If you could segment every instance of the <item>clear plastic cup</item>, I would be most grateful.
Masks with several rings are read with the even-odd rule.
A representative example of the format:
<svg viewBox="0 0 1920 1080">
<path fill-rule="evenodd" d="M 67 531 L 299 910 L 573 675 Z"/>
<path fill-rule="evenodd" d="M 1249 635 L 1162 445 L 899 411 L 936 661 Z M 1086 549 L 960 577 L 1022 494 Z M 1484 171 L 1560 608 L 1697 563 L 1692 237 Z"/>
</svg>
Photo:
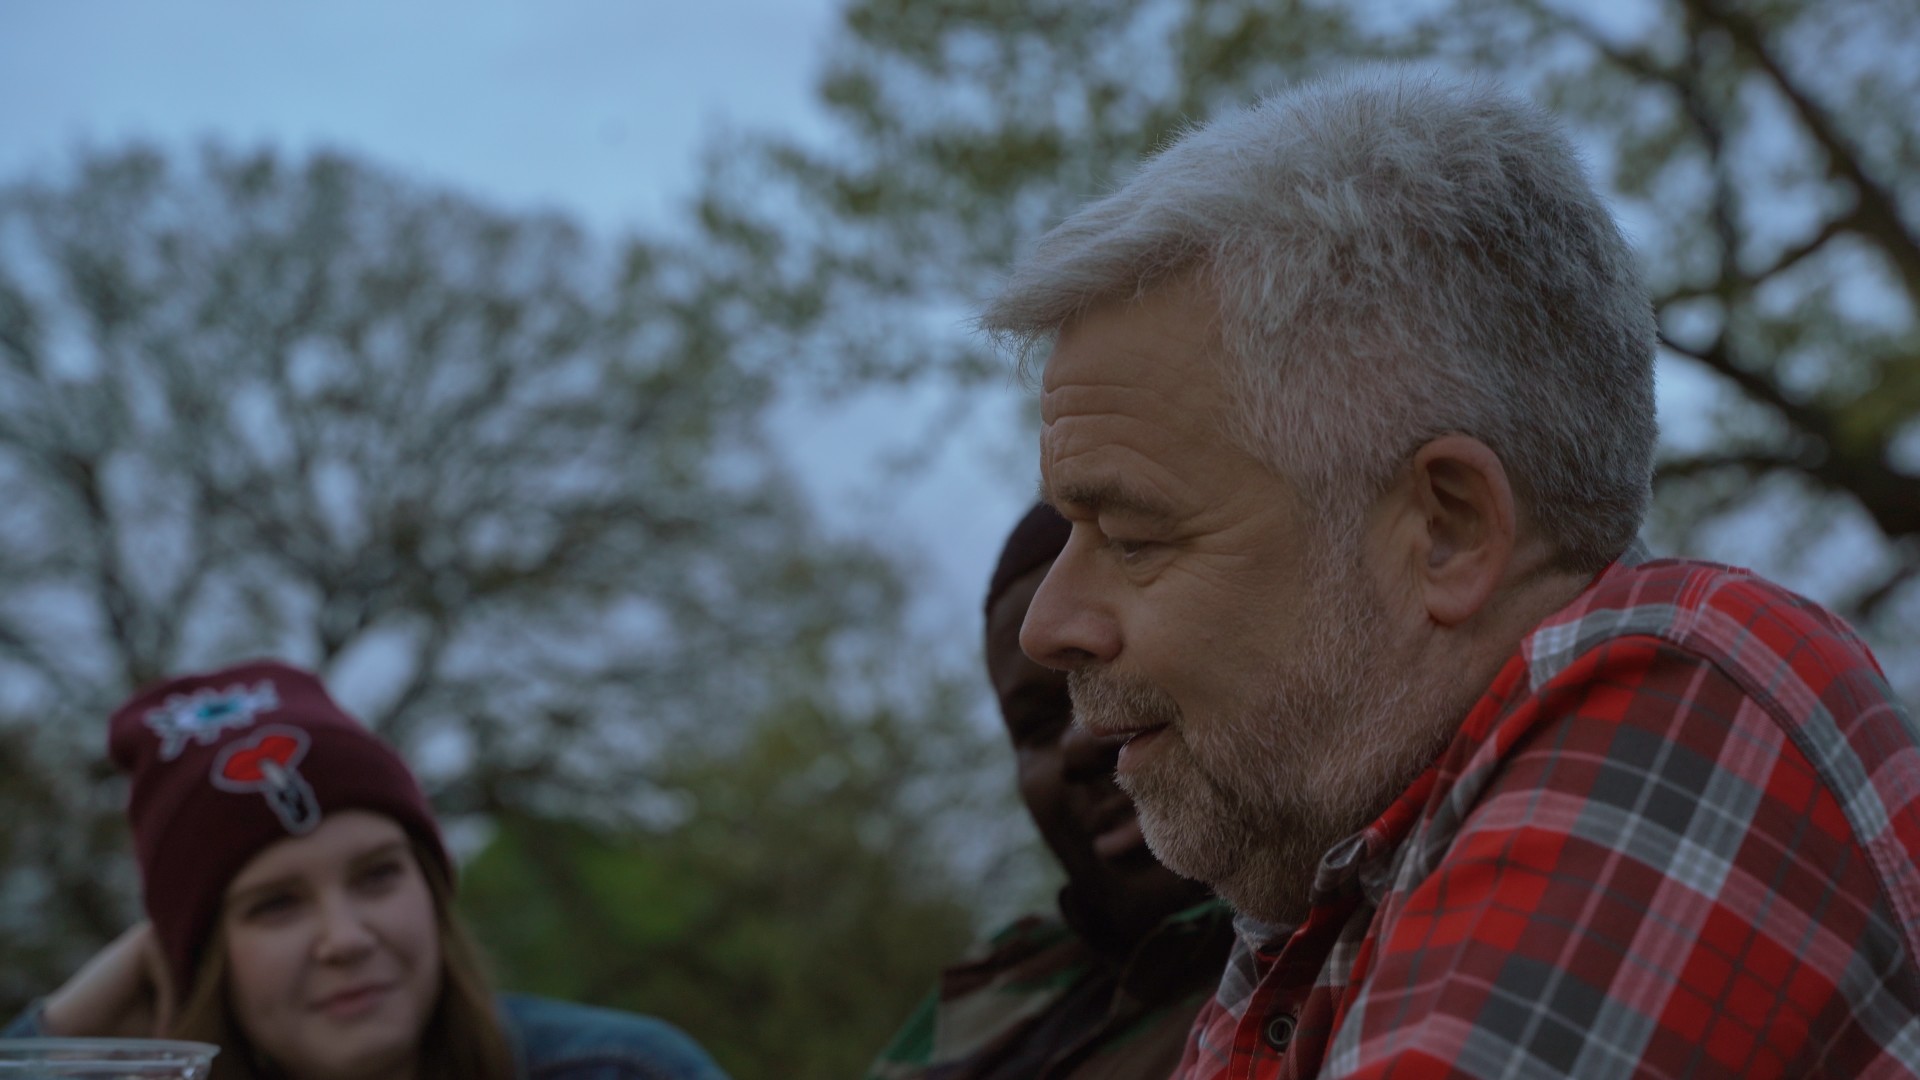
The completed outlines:
<svg viewBox="0 0 1920 1080">
<path fill-rule="evenodd" d="M 0 1040 L 0 1080 L 34 1080 L 83 1077 L 98 1080 L 201 1080 L 208 1076 L 217 1047 L 210 1044 L 184 1041 L 131 1039 L 34 1039 Z"/>
</svg>

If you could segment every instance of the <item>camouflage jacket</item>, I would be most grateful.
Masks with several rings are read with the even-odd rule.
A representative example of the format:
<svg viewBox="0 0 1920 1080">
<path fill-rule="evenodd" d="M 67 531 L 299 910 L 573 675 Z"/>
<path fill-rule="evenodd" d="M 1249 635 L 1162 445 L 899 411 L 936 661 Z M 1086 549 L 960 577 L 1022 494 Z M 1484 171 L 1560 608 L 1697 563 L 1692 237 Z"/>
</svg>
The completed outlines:
<svg viewBox="0 0 1920 1080">
<path fill-rule="evenodd" d="M 1178 1062 L 1192 1019 L 1219 980 L 1232 939 L 1231 911 L 1215 900 L 1171 916 L 1119 961 L 1099 953 L 1060 917 L 1028 915 L 994 935 L 980 953 L 948 969 L 867 1074 L 871 1080 L 1165 1080 Z"/>
</svg>

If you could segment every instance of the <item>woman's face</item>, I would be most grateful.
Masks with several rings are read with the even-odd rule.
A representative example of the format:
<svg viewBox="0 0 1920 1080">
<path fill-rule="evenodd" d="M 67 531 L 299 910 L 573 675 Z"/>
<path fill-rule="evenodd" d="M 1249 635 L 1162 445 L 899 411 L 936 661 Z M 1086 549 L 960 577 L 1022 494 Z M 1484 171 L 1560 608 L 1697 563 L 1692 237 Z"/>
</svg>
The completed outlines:
<svg viewBox="0 0 1920 1080">
<path fill-rule="evenodd" d="M 350 810 L 328 815 L 311 834 L 283 839 L 262 850 L 235 876 L 226 893 L 220 924 L 227 941 L 231 1008 L 253 1047 L 298 1080 L 410 1075 L 422 1032 L 435 1006 L 442 980 L 442 959 L 432 897 L 405 831 L 390 818 L 368 811 Z"/>
</svg>

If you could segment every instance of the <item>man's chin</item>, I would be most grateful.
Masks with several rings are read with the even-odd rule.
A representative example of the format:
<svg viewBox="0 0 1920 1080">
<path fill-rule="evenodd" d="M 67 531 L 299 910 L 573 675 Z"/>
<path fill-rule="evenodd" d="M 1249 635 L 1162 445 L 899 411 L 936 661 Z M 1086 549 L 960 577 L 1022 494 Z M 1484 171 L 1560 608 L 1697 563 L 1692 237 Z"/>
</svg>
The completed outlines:
<svg viewBox="0 0 1920 1080">
<path fill-rule="evenodd" d="M 1226 833 L 1234 829 L 1225 830 L 1194 820 L 1198 816 L 1189 812 L 1165 813 L 1138 803 L 1138 815 L 1145 846 L 1158 864 L 1179 877 L 1212 885 L 1231 876 L 1244 860 L 1246 844 L 1233 842 Z"/>
</svg>

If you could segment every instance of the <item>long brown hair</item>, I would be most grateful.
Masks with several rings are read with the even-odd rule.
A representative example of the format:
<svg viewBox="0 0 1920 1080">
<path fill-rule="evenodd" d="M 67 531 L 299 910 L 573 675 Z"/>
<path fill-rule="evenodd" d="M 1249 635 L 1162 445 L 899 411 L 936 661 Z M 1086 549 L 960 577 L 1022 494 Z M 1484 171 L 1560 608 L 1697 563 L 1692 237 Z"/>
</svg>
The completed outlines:
<svg viewBox="0 0 1920 1080">
<path fill-rule="evenodd" d="M 453 884 L 440 862 L 416 839 L 409 836 L 414 860 L 427 882 L 439 931 L 442 977 L 439 998 L 419 1038 L 419 1080 L 514 1080 L 514 1054 L 499 1018 L 481 950 L 452 907 Z M 226 934 L 218 925 L 202 948 L 192 983 L 169 1033 L 170 1037 L 210 1043 L 220 1047 L 208 1080 L 276 1080 L 284 1074 L 253 1049 L 231 1009 Z"/>
</svg>

